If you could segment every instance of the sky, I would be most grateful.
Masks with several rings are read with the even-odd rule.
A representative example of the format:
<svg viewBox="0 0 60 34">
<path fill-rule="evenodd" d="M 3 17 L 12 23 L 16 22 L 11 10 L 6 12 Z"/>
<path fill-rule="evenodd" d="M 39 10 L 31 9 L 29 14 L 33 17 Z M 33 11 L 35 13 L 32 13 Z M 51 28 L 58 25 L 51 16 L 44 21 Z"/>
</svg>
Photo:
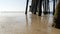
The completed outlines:
<svg viewBox="0 0 60 34">
<path fill-rule="evenodd" d="M 26 0 L 0 0 L 0 11 L 24 11 L 25 10 Z"/>
<path fill-rule="evenodd" d="M 0 0 L 0 11 L 25 11 L 26 4 L 26 0 Z M 53 5 L 51 1 L 50 5 L 50 9 L 52 12 L 53 7 L 52 9 L 53 6 L 51 5 Z M 29 2 L 29 6 L 31 4 L 31 0 Z M 29 8 L 28 7 L 28 9 L 29 9 Z"/>
</svg>

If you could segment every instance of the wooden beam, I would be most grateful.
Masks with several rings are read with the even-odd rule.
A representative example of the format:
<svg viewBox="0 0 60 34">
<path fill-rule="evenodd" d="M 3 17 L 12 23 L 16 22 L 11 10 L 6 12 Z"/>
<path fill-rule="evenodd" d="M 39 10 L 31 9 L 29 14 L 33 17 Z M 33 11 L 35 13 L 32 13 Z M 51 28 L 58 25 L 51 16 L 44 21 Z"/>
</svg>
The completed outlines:
<svg viewBox="0 0 60 34">
<path fill-rule="evenodd" d="M 29 0 L 27 0 L 26 5 L 26 9 L 25 14 L 27 14 L 28 6 L 28 4 Z"/>
<path fill-rule="evenodd" d="M 55 12 L 55 0 L 53 0 L 53 16 Z"/>
</svg>

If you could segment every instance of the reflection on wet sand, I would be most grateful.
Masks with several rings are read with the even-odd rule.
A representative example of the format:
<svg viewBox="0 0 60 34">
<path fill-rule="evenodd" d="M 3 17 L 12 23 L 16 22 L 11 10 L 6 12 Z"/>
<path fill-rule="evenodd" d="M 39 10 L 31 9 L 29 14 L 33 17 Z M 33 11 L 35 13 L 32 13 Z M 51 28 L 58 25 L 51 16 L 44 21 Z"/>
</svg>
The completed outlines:
<svg viewBox="0 0 60 34">
<path fill-rule="evenodd" d="M 51 15 L 47 15 L 39 16 L 32 14 L 25 15 L 24 13 L 0 13 L 0 34 L 60 34 L 60 30 L 52 27 L 51 24 L 52 26 L 53 20 L 53 16 Z"/>
</svg>

